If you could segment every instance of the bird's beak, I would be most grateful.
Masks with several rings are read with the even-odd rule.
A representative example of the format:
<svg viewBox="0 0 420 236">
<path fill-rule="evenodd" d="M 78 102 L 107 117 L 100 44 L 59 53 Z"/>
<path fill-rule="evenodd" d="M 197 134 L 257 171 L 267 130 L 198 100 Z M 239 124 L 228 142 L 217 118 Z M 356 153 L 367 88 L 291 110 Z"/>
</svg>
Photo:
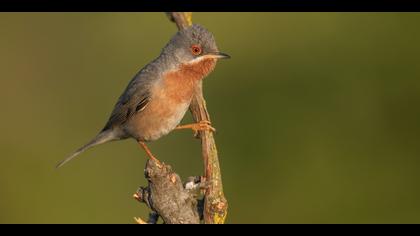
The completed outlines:
<svg viewBox="0 0 420 236">
<path fill-rule="evenodd" d="M 212 53 L 209 53 L 205 56 L 211 57 L 209 58 L 220 59 L 230 59 L 231 57 L 227 54 L 220 52 L 216 52 Z"/>
</svg>

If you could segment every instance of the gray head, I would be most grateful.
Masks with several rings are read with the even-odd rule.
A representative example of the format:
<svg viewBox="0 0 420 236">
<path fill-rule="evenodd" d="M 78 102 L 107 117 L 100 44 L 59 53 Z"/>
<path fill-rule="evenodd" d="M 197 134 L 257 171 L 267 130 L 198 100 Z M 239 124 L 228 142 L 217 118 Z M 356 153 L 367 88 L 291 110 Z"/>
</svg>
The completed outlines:
<svg viewBox="0 0 420 236">
<path fill-rule="evenodd" d="M 195 24 L 183 30 L 182 30 L 175 34 L 163 50 L 163 53 L 167 55 L 173 56 L 176 61 L 183 64 L 187 64 L 197 62 L 203 59 L 213 58 L 214 59 L 231 58 L 226 54 L 222 53 L 218 50 L 213 34 L 203 27 Z"/>
</svg>

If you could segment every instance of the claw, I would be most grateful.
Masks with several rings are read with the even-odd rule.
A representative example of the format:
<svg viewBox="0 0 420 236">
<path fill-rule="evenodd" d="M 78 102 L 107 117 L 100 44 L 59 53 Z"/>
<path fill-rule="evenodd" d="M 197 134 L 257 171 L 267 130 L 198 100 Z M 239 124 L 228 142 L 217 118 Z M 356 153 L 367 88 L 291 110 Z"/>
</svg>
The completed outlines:
<svg viewBox="0 0 420 236">
<path fill-rule="evenodd" d="M 206 120 L 203 120 L 197 123 L 190 124 L 178 126 L 174 129 L 192 129 L 194 133 L 194 137 L 196 137 L 196 139 L 199 135 L 199 131 L 210 131 L 216 133 L 216 129 L 215 128 L 211 126 L 211 122 Z"/>
<path fill-rule="evenodd" d="M 211 126 L 211 122 L 206 120 L 202 120 L 204 121 L 200 121 L 198 124 L 199 129 L 197 130 L 202 131 L 211 131 L 215 133 L 216 131 L 216 129 L 215 128 Z"/>
</svg>

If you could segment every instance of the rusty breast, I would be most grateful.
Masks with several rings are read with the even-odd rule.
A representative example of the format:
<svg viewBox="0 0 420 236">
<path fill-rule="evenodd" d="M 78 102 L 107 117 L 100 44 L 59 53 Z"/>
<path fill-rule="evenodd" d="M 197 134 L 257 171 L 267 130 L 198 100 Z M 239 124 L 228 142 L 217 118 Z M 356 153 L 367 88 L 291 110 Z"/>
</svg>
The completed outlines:
<svg viewBox="0 0 420 236">
<path fill-rule="evenodd" d="M 131 135 L 139 140 L 148 141 L 155 140 L 165 135 L 174 129 L 181 121 L 189 107 L 193 95 L 199 81 L 207 75 L 214 69 L 216 62 L 212 59 L 206 59 L 194 64 L 184 65 L 180 66 L 177 70 L 173 70 L 165 74 L 163 79 L 151 90 L 152 93 L 151 100 L 147 107 L 133 119 L 130 125 Z"/>
<path fill-rule="evenodd" d="M 193 64 L 184 64 L 180 66 L 177 70 L 174 70 L 166 74 L 164 80 L 165 88 L 167 95 L 176 101 L 181 102 L 191 99 L 193 93 L 196 85 L 198 81 L 202 79 L 210 73 L 212 72 L 215 67 L 216 63 L 216 59 L 205 59 Z"/>
</svg>

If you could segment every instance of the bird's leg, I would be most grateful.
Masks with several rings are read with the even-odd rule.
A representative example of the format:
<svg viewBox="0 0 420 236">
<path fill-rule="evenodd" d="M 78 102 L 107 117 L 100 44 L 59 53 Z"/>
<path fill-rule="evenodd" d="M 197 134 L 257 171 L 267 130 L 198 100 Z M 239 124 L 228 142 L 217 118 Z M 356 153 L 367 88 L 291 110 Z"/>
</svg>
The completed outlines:
<svg viewBox="0 0 420 236">
<path fill-rule="evenodd" d="M 211 126 L 211 122 L 210 122 L 206 120 L 203 120 L 197 123 L 190 124 L 177 126 L 175 129 L 179 130 L 180 129 L 191 129 L 196 133 L 199 131 L 209 131 L 216 132 L 216 130 L 215 128 Z"/>
<path fill-rule="evenodd" d="M 139 141 L 138 143 L 140 144 L 140 145 L 145 151 L 149 158 L 155 161 L 158 166 L 162 166 L 160 165 L 160 161 L 155 157 L 154 156 L 150 150 L 144 142 Z"/>
</svg>

